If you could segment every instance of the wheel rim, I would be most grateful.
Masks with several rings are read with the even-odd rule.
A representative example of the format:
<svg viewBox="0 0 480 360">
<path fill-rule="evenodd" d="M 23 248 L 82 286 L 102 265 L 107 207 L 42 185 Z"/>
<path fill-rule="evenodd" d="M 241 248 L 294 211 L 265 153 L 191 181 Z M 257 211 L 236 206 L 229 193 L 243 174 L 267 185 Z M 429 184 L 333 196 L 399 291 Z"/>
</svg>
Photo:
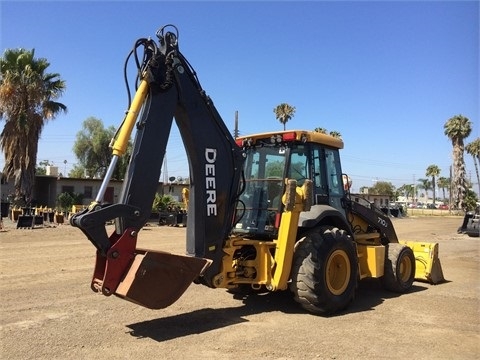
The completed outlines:
<svg viewBox="0 0 480 360">
<path fill-rule="evenodd" d="M 350 278 L 351 271 L 350 264 L 348 256 L 346 252 L 341 250 L 335 250 L 331 255 L 328 260 L 326 267 L 326 284 L 330 292 L 335 295 L 341 295 L 345 291 L 348 286 Z"/>
<path fill-rule="evenodd" d="M 411 259 L 407 256 L 403 256 L 399 264 L 399 277 L 402 282 L 405 283 L 409 281 L 412 273 L 412 264 Z"/>
</svg>

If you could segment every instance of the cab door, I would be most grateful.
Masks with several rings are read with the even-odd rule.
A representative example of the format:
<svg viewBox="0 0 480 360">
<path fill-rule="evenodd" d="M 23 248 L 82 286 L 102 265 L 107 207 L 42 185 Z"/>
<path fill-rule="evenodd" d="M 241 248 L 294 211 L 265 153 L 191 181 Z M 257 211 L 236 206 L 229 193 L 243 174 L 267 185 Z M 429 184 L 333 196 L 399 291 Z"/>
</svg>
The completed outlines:
<svg viewBox="0 0 480 360">
<path fill-rule="evenodd" d="M 329 203 L 330 205 L 343 213 L 344 211 L 341 200 L 345 194 L 343 182 L 341 166 L 339 154 L 338 149 L 334 149 L 324 148 L 325 156 L 325 164 L 327 183 L 328 187 Z"/>
<path fill-rule="evenodd" d="M 312 149 L 311 153 L 312 159 L 312 176 L 314 192 L 314 205 L 329 205 L 343 213 L 345 212 L 342 206 L 341 200 L 344 194 L 341 165 L 340 162 L 339 153 L 337 149 L 330 149 L 318 144 L 311 144 Z"/>
</svg>

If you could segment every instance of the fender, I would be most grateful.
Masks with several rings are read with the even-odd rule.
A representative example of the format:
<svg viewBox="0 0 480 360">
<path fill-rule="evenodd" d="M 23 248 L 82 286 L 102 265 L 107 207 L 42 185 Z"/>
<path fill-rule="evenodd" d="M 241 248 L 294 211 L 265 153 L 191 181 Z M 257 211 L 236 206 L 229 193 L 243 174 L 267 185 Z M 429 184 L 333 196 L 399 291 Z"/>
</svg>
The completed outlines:
<svg viewBox="0 0 480 360">
<path fill-rule="evenodd" d="M 346 231 L 353 237 L 353 232 L 352 234 L 351 228 L 344 214 L 344 213 L 333 207 L 325 204 L 321 204 L 319 205 L 313 205 L 309 211 L 300 213 L 300 219 L 299 217 L 298 227 L 306 229 L 310 229 L 326 221 L 329 225 L 334 225 Z"/>
</svg>

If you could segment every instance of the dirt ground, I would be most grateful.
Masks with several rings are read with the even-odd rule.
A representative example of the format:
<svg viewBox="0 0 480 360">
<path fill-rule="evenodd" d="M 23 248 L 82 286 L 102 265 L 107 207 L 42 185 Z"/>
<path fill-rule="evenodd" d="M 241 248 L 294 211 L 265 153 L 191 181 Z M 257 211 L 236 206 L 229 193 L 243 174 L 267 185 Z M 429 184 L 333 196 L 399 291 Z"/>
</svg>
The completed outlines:
<svg viewBox="0 0 480 360">
<path fill-rule="evenodd" d="M 403 358 L 442 359 L 480 359 L 480 341 L 480 239 L 456 233 L 461 221 L 460 217 L 419 217 L 392 219 L 400 239 L 438 242 L 444 275 L 448 281 L 437 286 L 416 281 L 411 292 L 399 296 L 382 290 L 377 280 L 361 282 L 354 302 L 346 311 L 331 317 L 315 316 L 305 312 L 295 303 L 288 292 L 276 293 L 237 299 L 223 289 L 210 289 L 201 285 L 191 285 L 183 296 L 171 306 L 162 310 L 150 310 L 113 296 L 106 297 L 91 292 L 89 283 L 92 275 L 95 249 L 79 230 L 68 225 L 30 229 L 16 229 L 10 220 L 4 218 L 4 229 L 0 231 L 0 358 L 5 359 L 227 359 L 398 359 Z M 139 246 L 183 254 L 185 246 L 185 228 L 161 227 L 148 226 L 140 233 Z"/>
</svg>

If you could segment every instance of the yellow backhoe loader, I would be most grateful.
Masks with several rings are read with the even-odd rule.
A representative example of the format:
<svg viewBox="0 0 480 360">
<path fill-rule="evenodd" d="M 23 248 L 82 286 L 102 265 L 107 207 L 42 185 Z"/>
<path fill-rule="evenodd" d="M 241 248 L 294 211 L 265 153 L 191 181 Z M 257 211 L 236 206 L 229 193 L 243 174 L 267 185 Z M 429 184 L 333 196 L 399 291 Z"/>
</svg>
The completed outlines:
<svg viewBox="0 0 480 360">
<path fill-rule="evenodd" d="M 177 28 L 169 24 L 157 32 L 158 42 L 146 38 L 137 40 L 131 54 L 135 57 L 138 69 L 136 92 L 112 145 L 113 158 L 95 201 L 86 209 L 71 218 L 71 224 L 82 231 L 97 249 L 97 259 L 91 286 L 94 291 L 117 296 L 153 309 L 165 308 L 177 300 L 192 282 L 214 288 L 256 291 L 292 291 L 295 299 L 305 310 L 317 314 L 330 314 L 346 308 L 354 297 L 358 282 L 365 278 L 378 278 L 385 288 L 397 292 L 407 292 L 415 279 L 435 283 L 442 282 L 443 276 L 438 256 L 438 244 L 399 242 L 389 217 L 369 205 L 365 206 L 350 197 L 348 177 L 342 173 L 339 150 L 343 148 L 343 140 L 316 132 L 300 130 L 277 131 L 233 138 L 217 111 L 211 99 L 202 88 L 194 70 L 179 50 Z M 136 240 L 150 215 L 173 119 L 180 131 L 188 159 L 190 175 L 185 255 L 136 248 Z M 102 204 L 103 197 L 119 157 L 123 155 L 135 128 L 135 138 L 133 150 L 118 203 Z M 115 230 L 109 235 L 104 224 L 115 221 Z M 136 53 L 143 48 L 143 55 Z"/>
</svg>

